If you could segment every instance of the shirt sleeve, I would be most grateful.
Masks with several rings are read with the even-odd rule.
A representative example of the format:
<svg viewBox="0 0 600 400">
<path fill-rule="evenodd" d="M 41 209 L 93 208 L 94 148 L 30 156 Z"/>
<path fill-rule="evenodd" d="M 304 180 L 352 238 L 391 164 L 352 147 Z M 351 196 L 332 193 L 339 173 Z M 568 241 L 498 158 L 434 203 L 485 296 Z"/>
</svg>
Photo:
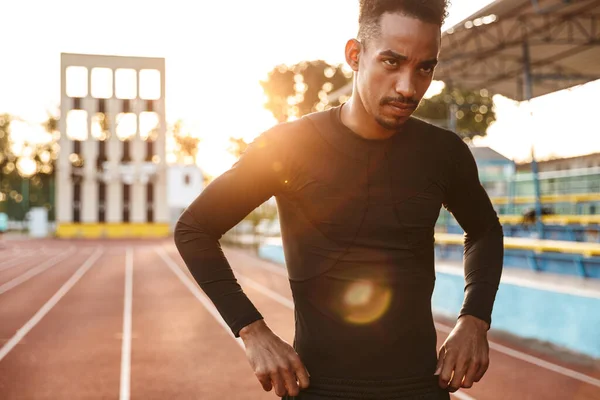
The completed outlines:
<svg viewBox="0 0 600 400">
<path fill-rule="evenodd" d="M 445 202 L 444 206 L 451 212 L 465 232 L 464 247 L 465 295 L 463 304 L 459 317 L 465 315 L 471 315 L 483 320 L 491 325 L 491 315 L 502 272 L 504 251 L 502 227 L 488 195 L 479 180 L 477 166 L 474 158 L 468 147 L 461 139 L 457 137 L 457 143 L 450 155 L 451 159 L 451 165 Z"/>
<path fill-rule="evenodd" d="M 232 228 L 256 208 L 278 192 L 281 186 L 280 179 L 283 164 L 282 155 L 278 148 L 275 131 L 271 130 L 264 133 L 252 142 L 237 162 L 227 171 L 211 182 L 187 208 L 179 218 L 174 231 L 174 239 L 176 246 L 186 265 L 200 287 L 211 300 L 235 336 L 239 338 L 239 331 L 247 325 L 263 317 L 247 297 L 238 283 L 228 262 L 222 251 L 219 241 L 223 234 Z"/>
</svg>

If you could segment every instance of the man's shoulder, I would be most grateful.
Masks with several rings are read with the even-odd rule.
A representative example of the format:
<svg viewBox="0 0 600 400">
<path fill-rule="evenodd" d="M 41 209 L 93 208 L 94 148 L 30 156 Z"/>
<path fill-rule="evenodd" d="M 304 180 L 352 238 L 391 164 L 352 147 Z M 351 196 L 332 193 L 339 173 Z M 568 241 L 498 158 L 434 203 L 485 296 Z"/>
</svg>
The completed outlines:
<svg viewBox="0 0 600 400">
<path fill-rule="evenodd" d="M 412 116 L 411 119 L 414 129 L 424 140 L 431 144 L 438 144 L 446 146 L 466 146 L 466 145 L 460 136 L 448 129 L 439 126 L 424 120 L 418 117 Z"/>
<path fill-rule="evenodd" d="M 260 136 L 273 140 L 281 144 L 292 143 L 303 138 L 306 138 L 308 131 L 313 131 L 318 124 L 328 118 L 330 111 L 326 110 L 327 111 L 313 112 L 305 115 L 295 120 L 278 123 L 261 134 Z"/>
</svg>

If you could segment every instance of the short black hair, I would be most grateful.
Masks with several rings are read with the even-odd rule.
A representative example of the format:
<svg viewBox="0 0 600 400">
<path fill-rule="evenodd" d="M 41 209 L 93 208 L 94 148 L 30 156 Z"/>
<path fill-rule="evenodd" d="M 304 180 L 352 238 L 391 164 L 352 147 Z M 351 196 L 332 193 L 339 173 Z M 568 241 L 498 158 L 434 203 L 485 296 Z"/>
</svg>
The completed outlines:
<svg viewBox="0 0 600 400">
<path fill-rule="evenodd" d="M 438 24 L 441 28 L 448 14 L 447 10 L 450 2 L 449 0 L 359 0 L 360 2 L 358 39 L 363 42 L 372 37 L 380 34 L 380 26 L 381 18 L 384 13 L 397 13 L 416 18 L 425 22 Z"/>
</svg>

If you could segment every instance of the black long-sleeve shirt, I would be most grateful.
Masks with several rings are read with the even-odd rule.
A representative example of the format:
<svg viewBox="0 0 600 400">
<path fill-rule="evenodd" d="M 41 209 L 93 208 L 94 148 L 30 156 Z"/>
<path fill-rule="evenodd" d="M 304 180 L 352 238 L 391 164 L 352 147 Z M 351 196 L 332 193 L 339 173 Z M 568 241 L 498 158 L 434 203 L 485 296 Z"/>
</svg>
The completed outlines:
<svg viewBox="0 0 600 400">
<path fill-rule="evenodd" d="M 430 383 L 436 364 L 436 336 L 431 310 L 431 297 L 434 286 L 434 227 L 442 206 L 450 210 L 465 231 L 465 299 L 460 315 L 472 315 L 490 323 L 492 309 L 502 270 L 503 248 L 502 229 L 488 196 L 479 182 L 476 164 L 467 145 L 453 133 L 412 118 L 393 136 L 384 140 L 367 140 L 354 133 L 340 122 L 340 106 L 327 111 L 311 114 L 296 121 L 277 125 L 259 136 L 231 169 L 214 180 L 183 213 L 176 226 L 175 242 L 184 260 L 197 282 L 210 298 L 236 336 L 241 328 L 263 317 L 243 292 L 219 246 L 219 238 L 253 210 L 271 197 L 276 196 L 287 268 L 295 306 L 296 332 L 294 346 L 313 378 L 345 378 L 357 381 L 421 377 Z"/>
</svg>

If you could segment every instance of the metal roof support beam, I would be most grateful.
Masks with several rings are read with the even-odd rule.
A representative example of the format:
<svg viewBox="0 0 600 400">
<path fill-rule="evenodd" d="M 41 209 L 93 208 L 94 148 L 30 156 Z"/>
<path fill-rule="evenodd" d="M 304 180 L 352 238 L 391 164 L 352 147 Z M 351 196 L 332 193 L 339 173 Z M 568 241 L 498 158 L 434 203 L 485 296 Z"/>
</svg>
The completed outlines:
<svg viewBox="0 0 600 400">
<path fill-rule="evenodd" d="M 539 239 L 544 239 L 544 225 L 542 219 L 542 213 L 541 194 L 539 178 L 539 172 L 534 150 L 534 146 L 532 143 L 531 150 L 533 179 L 535 199 L 535 221 Z M 530 101 L 533 96 L 533 82 L 531 70 L 531 60 L 528 41 L 526 40 L 522 42 L 523 65 L 523 90 L 524 96 L 527 101 Z"/>
<path fill-rule="evenodd" d="M 592 81 L 598 79 L 598 77 L 579 74 L 562 74 L 559 73 L 555 74 L 532 74 L 532 78 L 534 82 L 549 81 L 574 80 L 572 81 Z"/>
<path fill-rule="evenodd" d="M 541 8 L 538 2 L 538 0 L 530 0 L 533 8 L 536 13 L 540 14 L 544 14 L 552 12 L 560 9 L 563 8 L 568 5 L 573 1 L 570 0 L 563 0 L 562 3 L 551 6 L 545 8 Z"/>
<path fill-rule="evenodd" d="M 586 50 L 586 46 L 581 46 L 569 49 L 563 52 L 556 54 L 549 58 L 532 63 L 530 62 L 530 67 L 533 66 L 539 67 L 542 66 L 552 66 L 553 62 L 563 59 L 576 54 L 585 50 Z M 519 70 L 514 70 L 509 72 L 499 75 L 493 78 L 489 79 L 488 83 L 492 84 L 499 81 L 514 77 L 519 75 Z M 565 74 L 564 69 L 556 66 L 553 66 L 557 71 L 558 74 L 562 75 L 566 78 L 567 76 L 571 76 L 574 74 Z M 593 78 L 597 80 L 597 77 Z"/>
<path fill-rule="evenodd" d="M 474 59 L 480 62 L 495 55 L 498 51 L 512 47 L 520 46 L 524 40 L 528 40 L 530 45 L 567 44 L 577 44 L 596 45 L 600 44 L 600 14 L 587 15 L 579 14 L 575 15 L 530 15 L 514 17 L 507 33 L 501 24 L 489 26 L 484 30 L 472 29 L 472 33 L 466 38 L 460 42 L 452 41 L 452 35 L 447 36 L 453 48 L 466 48 L 473 44 L 476 50 L 469 52 L 456 54 L 447 58 L 442 56 L 442 63 L 451 63 L 464 59 L 464 63 L 456 67 L 460 68 L 472 63 Z"/>
</svg>

